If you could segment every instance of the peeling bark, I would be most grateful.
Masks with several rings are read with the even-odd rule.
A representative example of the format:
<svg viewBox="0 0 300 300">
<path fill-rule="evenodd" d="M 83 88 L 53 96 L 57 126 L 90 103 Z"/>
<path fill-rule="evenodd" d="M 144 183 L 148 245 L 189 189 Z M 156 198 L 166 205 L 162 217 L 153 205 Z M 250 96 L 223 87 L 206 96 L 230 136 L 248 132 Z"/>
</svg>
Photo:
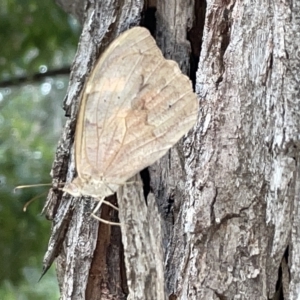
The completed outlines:
<svg viewBox="0 0 300 300">
<path fill-rule="evenodd" d="M 124 247 L 125 264 L 126 264 L 129 293 L 128 299 L 166 299 L 165 295 L 164 272 L 164 263 L 161 240 L 162 240 L 161 225 L 161 219 L 156 205 L 154 196 L 151 192 L 147 198 L 147 205 L 141 188 L 143 185 L 141 181 L 133 178 L 130 182 L 136 182 L 127 184 L 120 188 L 117 194 L 119 201 L 119 213 L 122 235 L 122 240 Z"/>
</svg>

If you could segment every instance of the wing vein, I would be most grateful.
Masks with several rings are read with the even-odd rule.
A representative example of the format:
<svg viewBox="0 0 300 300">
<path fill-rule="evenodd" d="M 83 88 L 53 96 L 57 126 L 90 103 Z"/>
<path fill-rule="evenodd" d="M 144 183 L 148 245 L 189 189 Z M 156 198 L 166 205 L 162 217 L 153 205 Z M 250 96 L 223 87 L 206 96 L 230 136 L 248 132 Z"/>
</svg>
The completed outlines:
<svg viewBox="0 0 300 300">
<path fill-rule="evenodd" d="M 106 165 L 106 167 L 103 171 L 103 173 L 104 175 L 107 169 L 118 154 L 121 151 L 123 143 L 124 142 L 127 131 L 126 129 L 122 139 L 122 143 L 120 144 L 119 149 L 118 149 L 113 157 L 111 157 L 110 162 L 109 161 Z M 131 72 L 129 72 L 127 78 L 126 77 L 126 82 L 125 87 L 128 82 L 137 65 L 138 65 L 142 57 L 139 57 L 139 58 L 133 66 L 131 70 Z M 122 107 L 126 101 L 131 100 L 127 98 L 129 97 L 124 97 L 124 99 L 122 103 L 121 101 L 121 105 L 119 105 L 117 110 L 115 114 L 118 115 L 119 111 L 123 108 Z M 111 137 L 110 143 L 114 136 L 114 133 Z"/>
</svg>

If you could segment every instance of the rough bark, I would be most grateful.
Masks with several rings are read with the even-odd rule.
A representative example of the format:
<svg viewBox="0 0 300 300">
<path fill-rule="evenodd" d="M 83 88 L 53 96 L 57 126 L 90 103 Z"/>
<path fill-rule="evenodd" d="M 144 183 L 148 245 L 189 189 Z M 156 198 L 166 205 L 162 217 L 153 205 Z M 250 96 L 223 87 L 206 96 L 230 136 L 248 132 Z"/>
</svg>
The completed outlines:
<svg viewBox="0 0 300 300">
<path fill-rule="evenodd" d="M 279 299 L 296 299 L 299 295 L 299 241 L 299 217 L 298 213 L 299 193 L 299 159 L 299 84 L 297 76 L 299 72 L 299 21 L 297 4 L 284 2 L 240 2 L 208 1 L 207 6 L 202 47 L 197 78 L 196 89 L 200 97 L 200 117 L 192 138 L 192 149 L 186 163 L 188 169 L 186 182 L 190 184 L 186 190 L 187 196 L 179 211 L 179 217 L 175 223 L 175 245 L 169 250 L 167 256 L 168 284 L 178 299 Z M 179 234 L 184 236 L 184 240 L 179 240 Z M 179 264 L 178 257 L 184 257 Z"/>
<path fill-rule="evenodd" d="M 147 206 L 144 198 L 143 185 L 141 181 L 134 178 L 130 182 L 136 182 L 127 184 L 120 188 L 118 192 L 119 214 L 122 236 L 122 240 L 124 247 L 124 253 L 129 293 L 128 299 L 166 299 L 165 295 L 164 272 L 164 262 L 161 242 L 162 238 L 161 227 L 161 219 L 157 209 L 154 196 L 151 192 L 147 198 Z"/>
<path fill-rule="evenodd" d="M 144 11 L 144 22 L 151 30 L 166 57 L 176 60 L 184 71 L 194 79 L 200 102 L 199 120 L 195 128 L 162 159 L 149 168 L 150 180 L 150 192 L 145 203 L 142 185 L 134 184 L 124 186 L 111 200 L 118 204 L 121 229 L 98 223 L 89 216 L 95 204 L 91 199 L 77 199 L 51 191 L 46 207 L 53 222 L 53 230 L 45 260 L 46 269 L 57 255 L 58 275 L 63 299 L 125 299 L 129 291 L 130 299 L 165 299 L 165 292 L 171 299 L 296 299 L 300 293 L 299 228 L 300 175 L 299 162 L 299 58 L 300 33 L 299 3 L 278 2 L 222 1 L 178 0 L 170 1 L 146 1 L 152 17 L 156 6 L 156 26 L 147 22 L 148 10 Z M 89 2 L 86 7 L 83 31 L 72 70 L 69 88 L 65 103 L 67 112 L 71 115 L 59 145 L 53 168 L 54 182 L 63 181 L 68 168 L 68 181 L 74 177 L 74 160 L 70 152 L 79 97 L 83 84 L 97 57 L 111 40 L 126 28 L 138 24 L 142 9 L 142 1 L 124 0 L 121 5 L 108 1 Z M 113 212 L 104 206 L 101 212 L 102 218 L 116 220 Z M 143 175 L 145 188 L 149 179 Z M 124 248 L 124 254 L 121 244 L 121 231 Z M 123 254 L 127 271 L 126 279 Z"/>
</svg>

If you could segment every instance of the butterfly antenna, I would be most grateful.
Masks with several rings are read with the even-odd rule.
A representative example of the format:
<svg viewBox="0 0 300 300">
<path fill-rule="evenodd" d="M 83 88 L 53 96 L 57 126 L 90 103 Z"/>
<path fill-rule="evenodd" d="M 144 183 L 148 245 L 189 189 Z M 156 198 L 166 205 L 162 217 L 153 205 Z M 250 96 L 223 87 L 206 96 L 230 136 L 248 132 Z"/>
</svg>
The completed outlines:
<svg viewBox="0 0 300 300">
<path fill-rule="evenodd" d="M 44 192 L 34 197 L 26 203 L 23 207 L 23 211 L 26 212 L 28 206 L 34 201 L 42 196 L 46 194 L 46 192 Z"/>
<path fill-rule="evenodd" d="M 52 186 L 52 183 L 48 183 L 50 184 L 41 184 L 25 185 L 21 185 L 14 188 L 14 194 L 17 190 L 21 189 L 35 187 L 48 186 Z"/>
<path fill-rule="evenodd" d="M 17 190 L 21 189 L 34 187 L 51 186 L 55 188 L 56 186 L 65 185 L 65 182 L 61 182 L 57 183 L 53 183 L 45 184 L 41 184 L 25 185 L 21 185 L 14 188 L 14 194 Z M 59 187 L 57 187 L 57 189 L 62 189 Z"/>
</svg>

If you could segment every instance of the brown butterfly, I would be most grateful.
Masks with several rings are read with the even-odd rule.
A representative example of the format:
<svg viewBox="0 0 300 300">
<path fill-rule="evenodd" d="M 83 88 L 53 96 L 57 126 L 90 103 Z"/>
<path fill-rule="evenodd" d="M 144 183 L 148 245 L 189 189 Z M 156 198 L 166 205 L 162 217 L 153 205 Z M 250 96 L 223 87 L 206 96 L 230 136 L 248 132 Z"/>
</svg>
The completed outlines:
<svg viewBox="0 0 300 300">
<path fill-rule="evenodd" d="M 74 196 L 92 196 L 100 201 L 93 213 L 97 212 L 102 202 L 117 208 L 108 202 L 104 201 L 105 197 L 113 194 L 131 177 L 160 158 L 185 134 L 189 131 L 196 122 L 198 109 L 198 103 L 189 78 L 182 74 L 176 62 L 165 59 L 147 29 L 140 27 L 135 27 L 120 35 L 117 39 L 113 41 L 99 59 L 86 83 L 82 95 L 75 135 L 75 161 L 78 176 L 71 182 L 66 184 L 63 190 Z M 106 223 L 115 224 L 106 221 L 100 220 Z"/>
</svg>

